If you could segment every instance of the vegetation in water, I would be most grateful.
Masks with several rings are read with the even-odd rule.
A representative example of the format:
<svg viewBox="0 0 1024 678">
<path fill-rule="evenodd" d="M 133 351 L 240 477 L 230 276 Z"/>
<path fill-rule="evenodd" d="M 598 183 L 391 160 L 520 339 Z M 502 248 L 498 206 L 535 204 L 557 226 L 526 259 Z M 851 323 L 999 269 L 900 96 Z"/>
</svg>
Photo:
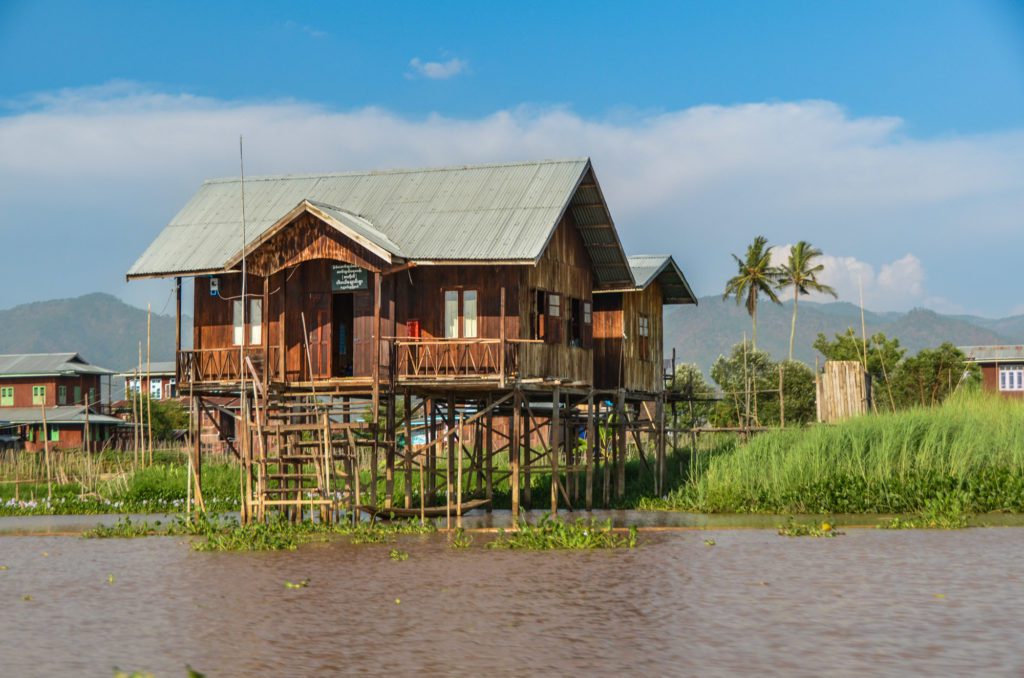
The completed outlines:
<svg viewBox="0 0 1024 678">
<path fill-rule="evenodd" d="M 541 550 L 564 549 L 578 550 L 616 548 L 634 548 L 637 543 L 637 530 L 635 526 L 629 528 L 627 534 L 622 535 L 613 530 L 610 520 L 599 522 L 593 519 L 578 519 L 573 522 L 563 521 L 546 513 L 534 526 L 522 519 L 516 531 L 499 530 L 497 539 L 487 544 L 488 548 L 500 548 L 516 550 Z"/>
<path fill-rule="evenodd" d="M 455 531 L 450 541 L 451 548 L 462 549 L 469 548 L 472 544 L 474 540 L 473 536 L 465 531 L 464 528 L 458 527 Z"/>
<path fill-rule="evenodd" d="M 778 526 L 778 533 L 780 536 L 795 537 L 820 537 L 831 538 L 844 533 L 833 530 L 832 524 L 825 522 L 820 524 L 812 523 L 798 522 L 791 516 L 784 525 Z"/>
<path fill-rule="evenodd" d="M 963 514 L 1024 510 L 1024 404 L 975 391 L 954 395 L 940 406 L 860 417 L 832 426 L 775 430 L 756 436 L 745 446 L 725 446 L 692 460 L 688 481 L 680 483 L 663 498 L 639 500 L 640 507 L 704 512 L 751 512 L 788 514 L 877 513 L 920 514 L 945 497 L 956 496 Z"/>
<path fill-rule="evenodd" d="M 151 536 L 166 533 L 166 529 L 162 528 L 160 521 L 156 521 L 151 525 L 148 521 L 138 522 L 133 522 L 129 516 L 125 516 L 112 526 L 98 525 L 94 528 L 83 533 L 82 538 L 129 538 Z"/>
<path fill-rule="evenodd" d="M 971 517 L 967 509 L 968 499 L 960 492 L 950 492 L 929 500 L 921 512 L 908 518 L 896 517 L 878 527 L 885 529 L 959 529 L 966 528 Z"/>
<path fill-rule="evenodd" d="M 401 562 L 409 559 L 409 553 L 398 549 L 392 548 L 389 552 L 389 558 L 393 561 Z"/>
</svg>

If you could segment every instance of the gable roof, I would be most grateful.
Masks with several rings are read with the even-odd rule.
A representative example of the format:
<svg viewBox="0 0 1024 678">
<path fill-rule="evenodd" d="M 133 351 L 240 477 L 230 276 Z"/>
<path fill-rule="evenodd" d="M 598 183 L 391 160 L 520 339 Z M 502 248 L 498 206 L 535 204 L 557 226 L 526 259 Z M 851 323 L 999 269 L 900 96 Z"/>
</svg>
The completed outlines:
<svg viewBox="0 0 1024 678">
<path fill-rule="evenodd" d="M 245 182 L 246 243 L 259 242 L 297 210 L 316 210 L 336 229 L 353 232 L 394 257 L 418 261 L 535 263 L 542 254 L 562 216 L 569 211 L 589 250 L 599 285 L 632 284 L 631 275 L 615 229 L 587 158 L 575 159 L 424 169 L 247 178 Z M 217 273 L 226 270 L 241 257 L 241 190 L 238 178 L 207 181 L 142 254 L 128 272 L 128 278 Z"/>
<path fill-rule="evenodd" d="M 173 361 L 152 361 L 149 365 L 147 370 L 147 365 L 143 363 L 142 368 L 143 374 L 141 375 L 145 378 L 147 371 L 153 376 L 165 376 L 169 375 L 174 376 L 176 373 L 176 363 Z M 117 377 L 134 378 L 135 374 L 134 369 L 127 370 L 117 373 Z"/>
<path fill-rule="evenodd" d="M 965 354 L 967 362 L 983 363 L 1006 362 L 1024 362 L 1024 345 L 988 345 L 986 346 L 962 346 L 958 348 Z"/>
<path fill-rule="evenodd" d="M 697 300 L 683 274 L 671 255 L 632 255 L 627 258 L 638 290 L 644 289 L 656 280 L 661 284 L 664 304 L 697 304 Z"/>
<path fill-rule="evenodd" d="M 0 355 L 0 377 L 31 376 L 106 375 L 113 375 L 114 371 L 90 364 L 76 353 L 45 353 L 41 354 L 16 354 Z"/>
</svg>

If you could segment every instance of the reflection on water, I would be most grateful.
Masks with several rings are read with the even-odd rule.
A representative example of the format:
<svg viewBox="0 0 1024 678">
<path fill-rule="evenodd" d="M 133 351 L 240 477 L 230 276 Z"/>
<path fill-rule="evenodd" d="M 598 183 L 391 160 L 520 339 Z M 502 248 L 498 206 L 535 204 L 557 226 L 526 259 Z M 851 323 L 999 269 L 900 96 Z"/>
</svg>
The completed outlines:
<svg viewBox="0 0 1024 678">
<path fill-rule="evenodd" d="M 594 674 L 777 675 L 1020 675 L 1024 670 L 1020 625 L 1024 603 L 1024 529 L 977 529 L 952 532 L 855 530 L 835 539 L 786 539 L 767 529 L 645 533 L 637 550 L 582 553 L 504 552 L 479 548 L 450 550 L 441 535 L 403 538 L 399 547 L 411 554 L 406 562 L 390 561 L 387 545 L 315 544 L 287 553 L 196 553 L 182 539 L 86 540 L 70 537 L 0 538 L 0 597 L 0 671 L 5 675 L 109 675 L 112 666 L 179 677 L 187 664 L 212 676 L 419 673 L 430 675 Z M 283 582 L 309 578 L 308 588 L 287 589 Z"/>
</svg>

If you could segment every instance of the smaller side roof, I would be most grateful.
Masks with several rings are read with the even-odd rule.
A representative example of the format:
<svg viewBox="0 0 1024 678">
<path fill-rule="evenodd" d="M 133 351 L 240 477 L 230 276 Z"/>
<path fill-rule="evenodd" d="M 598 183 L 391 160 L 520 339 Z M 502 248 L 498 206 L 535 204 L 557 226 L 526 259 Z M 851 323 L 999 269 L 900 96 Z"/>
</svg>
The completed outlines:
<svg viewBox="0 0 1024 678">
<path fill-rule="evenodd" d="M 983 363 L 1006 362 L 1024 362 L 1024 345 L 988 345 L 986 346 L 962 346 L 958 348 L 966 355 L 967 362 Z"/>
<path fill-rule="evenodd" d="M 14 354 L 0 355 L 0 377 L 43 376 L 100 375 L 111 375 L 116 374 L 111 370 L 90 364 L 77 353 L 41 353 L 39 354 Z"/>
<path fill-rule="evenodd" d="M 683 273 L 671 255 L 630 255 L 628 260 L 636 285 L 635 289 L 640 290 L 647 288 L 655 279 L 662 285 L 664 304 L 697 304 L 697 298 L 693 293 Z"/>
</svg>

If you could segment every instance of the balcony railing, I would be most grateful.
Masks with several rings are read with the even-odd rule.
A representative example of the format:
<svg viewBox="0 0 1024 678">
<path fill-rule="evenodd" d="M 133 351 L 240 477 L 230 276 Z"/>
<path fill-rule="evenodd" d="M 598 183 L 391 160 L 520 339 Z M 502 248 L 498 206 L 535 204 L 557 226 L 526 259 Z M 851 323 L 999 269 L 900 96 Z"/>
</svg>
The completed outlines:
<svg viewBox="0 0 1024 678">
<path fill-rule="evenodd" d="M 276 345 L 265 348 L 258 346 L 243 348 L 241 352 L 239 347 L 187 350 L 179 351 L 177 359 L 177 372 L 180 385 L 239 381 L 241 377 L 242 366 L 251 363 L 252 369 L 245 367 L 246 378 L 253 379 L 253 369 L 258 380 L 274 380 L 278 379 L 280 349 Z M 269 374 L 264 374 L 269 367 Z"/>
<path fill-rule="evenodd" d="M 518 342 L 499 339 L 476 338 L 472 339 L 395 339 L 395 373 L 398 379 L 408 381 L 419 381 L 465 379 L 501 380 L 513 377 L 518 372 Z"/>
</svg>

